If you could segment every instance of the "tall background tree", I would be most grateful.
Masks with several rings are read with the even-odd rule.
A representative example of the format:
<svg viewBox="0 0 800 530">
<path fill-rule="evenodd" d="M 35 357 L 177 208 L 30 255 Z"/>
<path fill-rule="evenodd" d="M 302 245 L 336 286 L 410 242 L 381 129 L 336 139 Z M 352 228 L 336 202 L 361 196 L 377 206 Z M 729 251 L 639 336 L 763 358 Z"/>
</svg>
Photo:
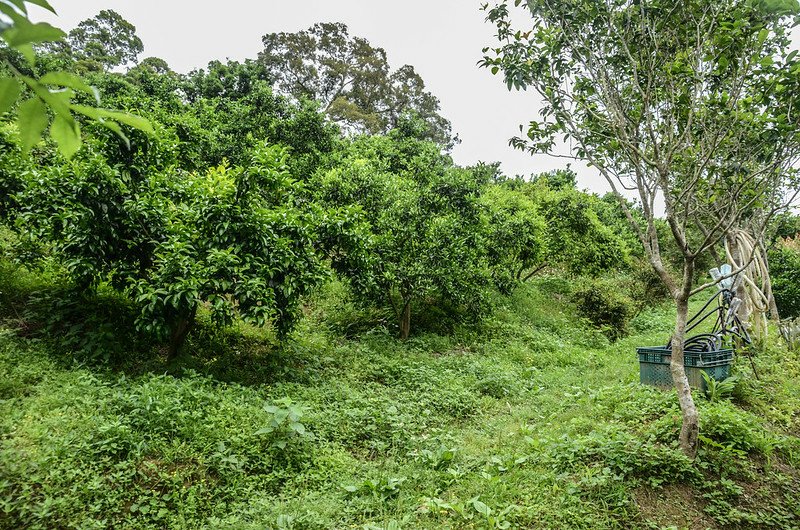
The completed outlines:
<svg viewBox="0 0 800 530">
<path fill-rule="evenodd" d="M 136 34 L 136 28 L 118 13 L 112 10 L 102 10 L 95 17 L 83 21 L 67 34 L 67 42 L 72 51 L 73 57 L 90 69 L 99 68 L 106 70 L 135 63 L 144 48 L 142 41 Z"/>
<path fill-rule="evenodd" d="M 351 36 L 346 25 L 342 23 L 318 23 L 308 29 L 294 33 L 279 32 L 263 36 L 264 49 L 259 55 L 259 61 L 263 64 L 278 90 L 302 98 L 317 100 L 328 115 L 347 130 L 362 133 L 383 133 L 397 126 L 404 113 L 415 113 L 426 125 L 427 138 L 444 146 L 452 146 L 454 140 L 449 121 L 440 115 L 439 100 L 425 89 L 424 81 L 410 64 L 394 70 L 390 68 L 385 50 L 373 46 L 364 38 Z"/>
<path fill-rule="evenodd" d="M 672 344 L 671 372 L 683 415 L 680 443 L 687 455 L 696 455 L 699 432 L 699 419 L 684 368 L 684 342 L 689 297 L 707 287 L 693 285 L 698 258 L 736 229 L 747 225 L 752 234 L 763 234 L 773 214 L 791 202 L 797 194 L 796 163 L 800 154 L 800 118 L 798 114 L 800 67 L 796 52 L 790 49 L 789 30 L 797 20 L 797 0 L 740 0 L 679 2 L 611 0 L 568 1 L 532 0 L 524 4 L 530 20 L 522 29 L 514 26 L 514 7 L 523 4 L 518 0 L 487 6 L 488 20 L 497 27 L 498 47 L 485 49 L 483 65 L 503 74 L 508 88 L 533 89 L 542 101 L 541 119 L 530 122 L 526 137 L 512 139 L 512 145 L 534 152 L 554 152 L 557 134 L 573 143 L 575 156 L 592 164 L 612 187 L 653 268 L 672 295 L 678 312 Z M 680 268 L 674 271 L 663 259 L 661 235 L 657 229 L 656 202 L 663 198 L 670 237 L 680 251 Z M 638 194 L 642 215 L 640 222 L 621 193 L 625 188 Z"/>
</svg>

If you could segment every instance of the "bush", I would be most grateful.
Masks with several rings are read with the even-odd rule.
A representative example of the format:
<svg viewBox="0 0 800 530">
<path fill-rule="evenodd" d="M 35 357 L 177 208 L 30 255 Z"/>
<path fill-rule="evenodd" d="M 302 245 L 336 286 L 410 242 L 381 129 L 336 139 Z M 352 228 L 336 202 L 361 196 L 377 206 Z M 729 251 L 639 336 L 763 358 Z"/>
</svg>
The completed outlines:
<svg viewBox="0 0 800 530">
<path fill-rule="evenodd" d="M 611 340 L 615 340 L 627 334 L 629 322 L 635 313 L 635 305 L 632 299 L 626 294 L 612 281 L 608 279 L 592 280 L 592 282 L 576 291 L 572 298 L 582 316 L 586 318 L 593 324 L 602 330 Z"/>
<path fill-rule="evenodd" d="M 792 318 L 800 316 L 800 238 L 786 239 L 776 248 L 769 253 L 770 271 L 775 301 L 782 318 Z"/>
<path fill-rule="evenodd" d="M 135 306 L 123 295 L 104 285 L 95 292 L 77 291 L 68 285 L 41 290 L 30 295 L 22 313 L 28 330 L 36 337 L 50 339 L 52 346 L 61 354 L 81 363 L 117 362 L 134 358 L 136 354 L 150 350 L 147 339 L 134 332 L 134 324 L 137 312 Z"/>
<path fill-rule="evenodd" d="M 630 276 L 631 274 L 631 279 L 630 288 L 631 296 L 640 308 L 650 306 L 670 298 L 669 291 L 661 279 L 647 260 L 643 259 L 632 260 Z"/>
</svg>

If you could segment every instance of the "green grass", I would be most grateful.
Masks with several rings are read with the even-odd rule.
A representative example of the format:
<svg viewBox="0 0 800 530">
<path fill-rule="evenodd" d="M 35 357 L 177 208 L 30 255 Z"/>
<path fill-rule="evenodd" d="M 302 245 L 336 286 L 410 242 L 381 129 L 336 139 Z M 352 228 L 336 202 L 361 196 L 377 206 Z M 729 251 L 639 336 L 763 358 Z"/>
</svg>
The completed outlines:
<svg viewBox="0 0 800 530">
<path fill-rule="evenodd" d="M 83 357 L 74 343 L 21 337 L 7 307 L 0 339 L 0 528 L 586 528 L 797 528 L 800 524 L 800 359 L 771 344 L 755 357 L 761 381 L 754 381 L 748 362 L 736 361 L 742 380 L 731 401 L 709 402 L 700 398 L 703 444 L 696 462 L 689 462 L 675 446 L 680 417 L 673 394 L 639 385 L 635 346 L 665 343 L 671 327 L 669 307 L 655 307 L 638 315 L 631 326 L 634 334 L 614 343 L 579 319 L 556 279 L 543 279 L 502 300 L 493 315 L 480 325 L 458 326 L 450 335 L 420 334 L 402 344 L 386 332 L 360 325 L 335 288 L 319 299 L 289 344 L 277 349 L 269 333 L 244 327 L 217 333 L 202 323 L 181 360 L 168 366 L 157 350 L 115 343 L 111 358 Z M 278 421 L 289 408 L 296 414 L 294 427 Z M 14 279 L 39 290 L 47 288 L 20 274 Z M 345 339 L 341 327 L 356 331 Z"/>
</svg>

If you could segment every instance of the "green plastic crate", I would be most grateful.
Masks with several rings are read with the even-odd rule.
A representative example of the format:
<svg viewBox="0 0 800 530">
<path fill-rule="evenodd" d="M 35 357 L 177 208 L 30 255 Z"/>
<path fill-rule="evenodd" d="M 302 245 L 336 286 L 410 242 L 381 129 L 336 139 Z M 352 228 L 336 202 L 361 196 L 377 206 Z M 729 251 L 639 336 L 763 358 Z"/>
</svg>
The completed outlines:
<svg viewBox="0 0 800 530">
<path fill-rule="evenodd" d="M 684 356 L 684 365 L 690 386 L 705 391 L 707 386 L 701 372 L 704 372 L 714 380 L 721 381 L 730 376 L 730 368 L 734 353 L 732 349 L 726 349 L 708 352 L 699 352 L 685 351 Z M 672 388 L 673 384 L 670 370 L 671 350 L 664 347 L 641 347 L 637 349 L 640 366 L 640 383 L 663 388 Z"/>
</svg>

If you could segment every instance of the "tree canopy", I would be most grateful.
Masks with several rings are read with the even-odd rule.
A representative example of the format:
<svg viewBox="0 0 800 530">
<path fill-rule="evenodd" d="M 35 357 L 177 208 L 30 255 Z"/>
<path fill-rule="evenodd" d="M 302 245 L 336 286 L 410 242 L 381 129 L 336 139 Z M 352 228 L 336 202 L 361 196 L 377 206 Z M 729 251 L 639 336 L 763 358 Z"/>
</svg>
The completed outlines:
<svg viewBox="0 0 800 530">
<path fill-rule="evenodd" d="M 107 70 L 135 63 L 144 48 L 142 41 L 136 34 L 136 28 L 115 11 L 111 10 L 102 10 L 95 17 L 83 21 L 66 35 L 66 43 L 73 59 L 78 61 L 80 67 L 91 69 L 102 69 Z"/>
<path fill-rule="evenodd" d="M 445 146 L 452 146 L 453 140 L 450 122 L 440 115 L 439 100 L 425 89 L 424 81 L 410 64 L 393 70 L 389 65 L 386 52 L 373 46 L 365 38 L 352 36 L 344 23 L 318 23 L 308 29 L 294 33 L 283 32 L 268 34 L 263 37 L 264 49 L 259 55 L 259 60 L 278 89 L 285 93 L 318 101 L 324 111 L 335 121 L 350 131 L 375 134 L 385 132 L 397 126 L 403 114 L 414 113 L 423 121 L 427 138 Z"/>
<path fill-rule="evenodd" d="M 401 127 L 382 137 L 364 137 L 355 140 L 335 168 L 321 174 L 316 185 L 320 201 L 330 207 L 347 205 L 359 208 L 365 222 L 367 262 L 369 266 L 354 267 L 347 261 L 340 263 L 339 271 L 351 281 L 357 292 L 364 299 L 393 308 L 396 314 L 402 338 L 407 338 L 411 331 L 412 307 L 434 298 L 478 315 L 482 311 L 484 291 L 490 280 L 489 269 L 484 248 L 480 200 L 483 183 L 470 171 L 453 166 L 451 159 L 441 154 L 439 146 L 423 139 L 405 134 Z"/>
</svg>

